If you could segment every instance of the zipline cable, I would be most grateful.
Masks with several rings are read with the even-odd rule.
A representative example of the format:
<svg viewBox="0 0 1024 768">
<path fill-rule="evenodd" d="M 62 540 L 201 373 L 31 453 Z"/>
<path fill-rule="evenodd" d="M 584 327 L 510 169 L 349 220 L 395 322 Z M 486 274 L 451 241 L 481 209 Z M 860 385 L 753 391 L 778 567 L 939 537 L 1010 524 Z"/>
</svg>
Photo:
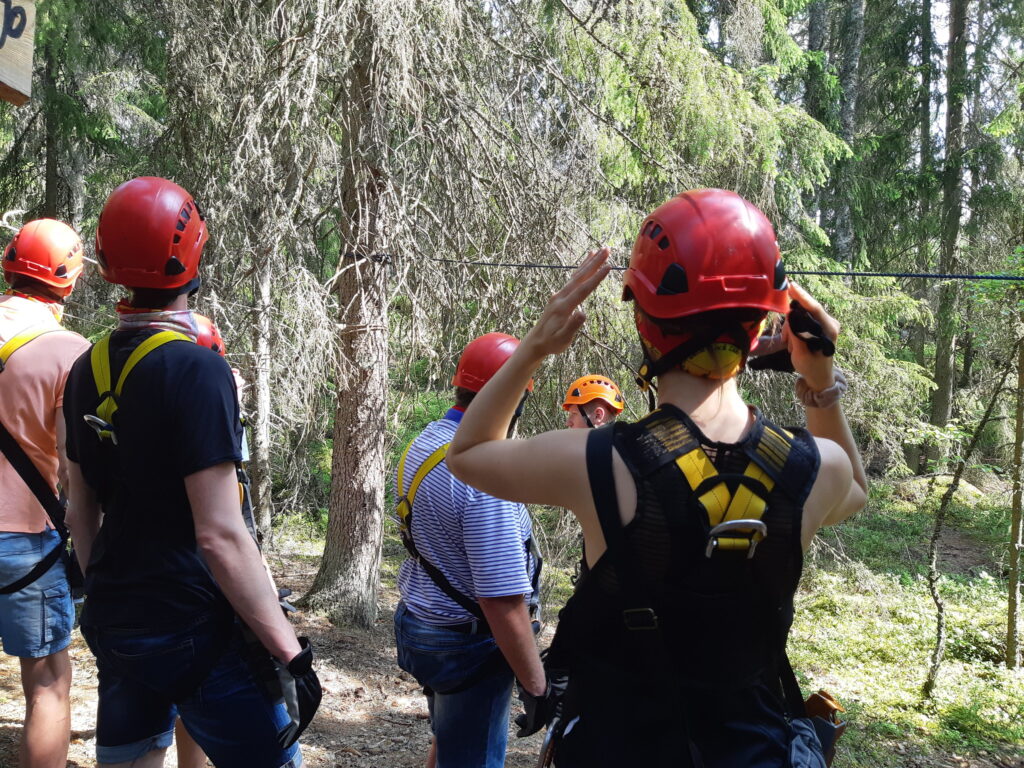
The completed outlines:
<svg viewBox="0 0 1024 768">
<path fill-rule="evenodd" d="M 974 281 L 1001 281 L 1024 282 L 1024 276 L 998 274 L 998 275 L 946 273 L 875 272 L 807 270 L 787 270 L 787 275 L 798 276 L 865 277 L 884 277 Z M 513 263 L 486 261 L 470 261 L 432 257 L 431 261 L 458 265 L 514 268 L 568 270 L 575 269 L 576 265 L 528 263 Z M 611 270 L 622 271 L 627 267 L 612 265 Z"/>
</svg>

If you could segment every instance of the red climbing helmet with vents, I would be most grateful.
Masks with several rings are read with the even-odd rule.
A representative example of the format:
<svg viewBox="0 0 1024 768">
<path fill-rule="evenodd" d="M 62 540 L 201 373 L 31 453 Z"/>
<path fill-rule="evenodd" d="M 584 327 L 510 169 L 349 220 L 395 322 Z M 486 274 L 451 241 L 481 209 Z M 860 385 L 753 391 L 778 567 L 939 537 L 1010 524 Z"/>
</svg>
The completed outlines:
<svg viewBox="0 0 1024 768">
<path fill-rule="evenodd" d="M 479 337 L 468 343 L 461 355 L 451 384 L 478 393 L 487 382 L 511 356 L 519 344 L 519 340 L 507 334 L 492 332 Z M 531 379 L 527 387 L 528 391 L 533 392 L 533 380 Z"/>
<path fill-rule="evenodd" d="M 656 318 L 679 318 L 716 309 L 749 308 L 785 313 L 789 309 L 788 283 L 773 227 L 761 211 L 734 192 L 720 189 L 698 189 L 682 193 L 660 206 L 647 217 L 634 244 L 630 261 L 624 276 L 624 300 L 634 299 L 645 313 Z"/>
<path fill-rule="evenodd" d="M 633 247 L 630 262 L 624 276 L 623 300 L 636 300 L 636 324 L 648 358 L 640 377 L 646 381 L 670 364 L 669 352 L 683 352 L 683 338 L 665 333 L 652 319 L 677 319 L 717 310 L 745 309 L 786 313 L 789 309 L 788 282 L 773 227 L 761 211 L 734 192 L 720 189 L 700 189 L 684 192 L 661 205 L 646 218 Z M 723 328 L 723 339 L 739 344 L 741 335 L 750 340 L 741 351 L 754 348 L 760 329 L 760 320 Z"/>
<path fill-rule="evenodd" d="M 188 288 L 196 278 L 203 248 L 208 236 L 204 218 L 194 199 L 183 188 L 166 179 L 154 177 L 139 177 L 126 182 L 112 192 L 101 213 L 96 233 L 96 253 L 100 271 L 107 281 L 133 288 L 162 289 Z"/>
<path fill-rule="evenodd" d="M 226 347 L 218 328 L 209 317 L 193 312 L 193 316 L 196 322 L 197 330 L 197 344 L 208 348 L 216 352 L 222 357 L 226 357 Z"/>
<path fill-rule="evenodd" d="M 25 276 L 51 287 L 56 295 L 64 297 L 70 294 L 84 267 L 83 246 L 80 237 L 71 227 L 57 220 L 44 218 L 28 222 L 18 232 L 4 250 L 2 263 L 5 279 L 11 284 L 13 275 Z"/>
</svg>

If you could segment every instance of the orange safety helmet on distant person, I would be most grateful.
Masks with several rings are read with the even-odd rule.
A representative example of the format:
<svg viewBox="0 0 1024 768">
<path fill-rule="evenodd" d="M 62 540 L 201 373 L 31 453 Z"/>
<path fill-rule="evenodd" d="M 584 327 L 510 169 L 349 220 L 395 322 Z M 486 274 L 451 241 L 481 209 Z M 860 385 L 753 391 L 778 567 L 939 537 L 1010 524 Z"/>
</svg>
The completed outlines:
<svg viewBox="0 0 1024 768">
<path fill-rule="evenodd" d="M 83 246 L 80 237 L 70 226 L 57 220 L 44 218 L 28 222 L 18 232 L 4 250 L 2 267 L 6 281 L 11 284 L 13 274 L 29 277 L 54 289 L 53 293 L 63 298 L 70 294 L 84 267 Z"/>
<path fill-rule="evenodd" d="M 479 337 L 468 343 L 461 355 L 451 384 L 478 393 L 486 383 L 511 356 L 519 344 L 519 340 L 507 334 L 492 332 Z M 532 378 L 526 388 L 532 393 L 533 387 Z"/>
<path fill-rule="evenodd" d="M 624 399 L 618 386 L 607 377 L 595 374 L 591 374 L 579 378 L 570 385 L 563 403 L 563 409 L 569 410 L 574 406 L 581 406 L 598 399 L 605 401 L 618 415 L 624 408 Z"/>
<path fill-rule="evenodd" d="M 101 274 L 109 282 L 132 288 L 167 290 L 180 289 L 184 292 L 198 286 L 197 274 L 203 248 L 208 238 L 205 220 L 198 206 L 189 193 L 172 181 L 155 177 L 138 177 L 123 184 L 112 192 L 101 212 L 96 233 L 96 254 Z"/>
<path fill-rule="evenodd" d="M 193 312 L 193 316 L 196 322 L 197 330 L 197 344 L 208 348 L 216 352 L 222 357 L 226 357 L 226 347 L 218 328 L 209 317 Z"/>
<path fill-rule="evenodd" d="M 742 344 L 741 354 L 746 354 L 756 342 L 761 321 L 743 323 L 742 329 L 723 329 L 722 338 L 705 338 L 693 341 L 699 347 L 689 350 L 686 337 L 666 333 L 650 319 L 677 319 L 717 310 L 740 309 L 786 313 L 789 309 L 788 282 L 773 227 L 761 211 L 734 192 L 720 189 L 701 189 L 684 192 L 661 205 L 644 220 L 623 279 L 623 299 L 636 301 L 636 321 L 647 359 L 640 377 L 646 381 L 683 361 L 691 354 L 719 341 Z"/>
</svg>

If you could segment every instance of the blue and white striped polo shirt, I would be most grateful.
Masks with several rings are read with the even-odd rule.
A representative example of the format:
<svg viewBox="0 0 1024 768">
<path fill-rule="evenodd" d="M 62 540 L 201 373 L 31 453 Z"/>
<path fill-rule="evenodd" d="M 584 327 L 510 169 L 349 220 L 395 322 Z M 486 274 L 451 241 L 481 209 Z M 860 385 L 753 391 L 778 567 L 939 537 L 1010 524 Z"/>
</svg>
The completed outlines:
<svg viewBox="0 0 1024 768">
<path fill-rule="evenodd" d="M 412 524 L 414 542 L 421 556 L 438 568 L 458 591 L 470 597 L 496 597 L 523 594 L 533 603 L 539 598 L 533 592 L 531 577 L 536 566 L 525 545 L 532 534 L 531 520 L 525 505 L 495 498 L 477 490 L 456 479 L 443 461 L 427 475 L 418 488 L 414 501 Z M 410 558 L 401 564 L 398 582 L 402 598 L 415 617 L 436 626 L 469 622 L 474 618 L 441 591 L 417 562 Z M 404 484 L 398 495 L 406 492 L 418 467 L 439 447 L 453 439 L 463 412 L 451 408 L 443 419 L 433 422 L 414 440 L 405 463 Z"/>
</svg>

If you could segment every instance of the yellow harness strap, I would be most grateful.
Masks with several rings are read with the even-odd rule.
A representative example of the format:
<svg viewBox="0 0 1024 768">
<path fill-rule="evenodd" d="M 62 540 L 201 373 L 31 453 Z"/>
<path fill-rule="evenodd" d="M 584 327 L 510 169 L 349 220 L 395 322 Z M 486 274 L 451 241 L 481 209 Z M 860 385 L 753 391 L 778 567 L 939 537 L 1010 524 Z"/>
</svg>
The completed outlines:
<svg viewBox="0 0 1024 768">
<path fill-rule="evenodd" d="M 731 493 L 724 480 L 697 498 L 705 510 L 712 529 L 724 523 L 743 520 L 760 521 L 767 507 L 767 500 L 759 496 L 746 485 L 741 484 Z M 706 481 L 720 475 L 701 446 L 697 446 L 675 459 L 676 465 L 694 493 Z M 755 449 L 759 457 L 769 465 L 781 471 L 788 457 L 790 441 L 766 426 L 764 432 Z M 753 529 L 733 528 L 739 532 L 747 532 L 747 536 L 715 536 L 715 548 L 729 550 L 749 550 L 764 537 L 761 533 Z M 761 484 L 769 494 L 774 487 L 776 481 L 752 459 L 743 474 Z"/>
<path fill-rule="evenodd" d="M 104 424 L 106 428 L 96 430 L 101 438 L 114 438 L 111 428 L 113 415 L 118 409 L 117 400 L 121 395 L 127 377 L 138 363 L 153 350 L 171 341 L 187 341 L 192 343 L 192 339 L 182 333 L 171 331 L 161 331 L 149 337 L 135 348 L 129 356 L 120 373 L 116 386 L 111 391 L 111 372 L 109 348 L 111 335 L 106 336 L 94 345 L 89 355 L 94 379 L 100 399 L 96 415 Z"/>
<path fill-rule="evenodd" d="M 12 337 L 0 347 L 0 373 L 5 369 L 7 362 L 11 355 L 22 347 L 40 336 L 53 332 L 66 330 L 59 326 L 44 326 L 40 327 L 30 328 L 17 334 Z"/>
<path fill-rule="evenodd" d="M 432 452 L 416 471 L 406 493 L 399 498 L 397 509 L 400 524 L 404 531 L 408 531 L 409 525 L 409 518 L 412 512 L 412 505 L 419 486 L 428 474 L 445 459 L 450 443 L 445 443 Z M 403 452 L 399 464 L 397 474 L 397 488 L 400 494 L 404 485 L 405 465 L 412 443 Z"/>
</svg>

